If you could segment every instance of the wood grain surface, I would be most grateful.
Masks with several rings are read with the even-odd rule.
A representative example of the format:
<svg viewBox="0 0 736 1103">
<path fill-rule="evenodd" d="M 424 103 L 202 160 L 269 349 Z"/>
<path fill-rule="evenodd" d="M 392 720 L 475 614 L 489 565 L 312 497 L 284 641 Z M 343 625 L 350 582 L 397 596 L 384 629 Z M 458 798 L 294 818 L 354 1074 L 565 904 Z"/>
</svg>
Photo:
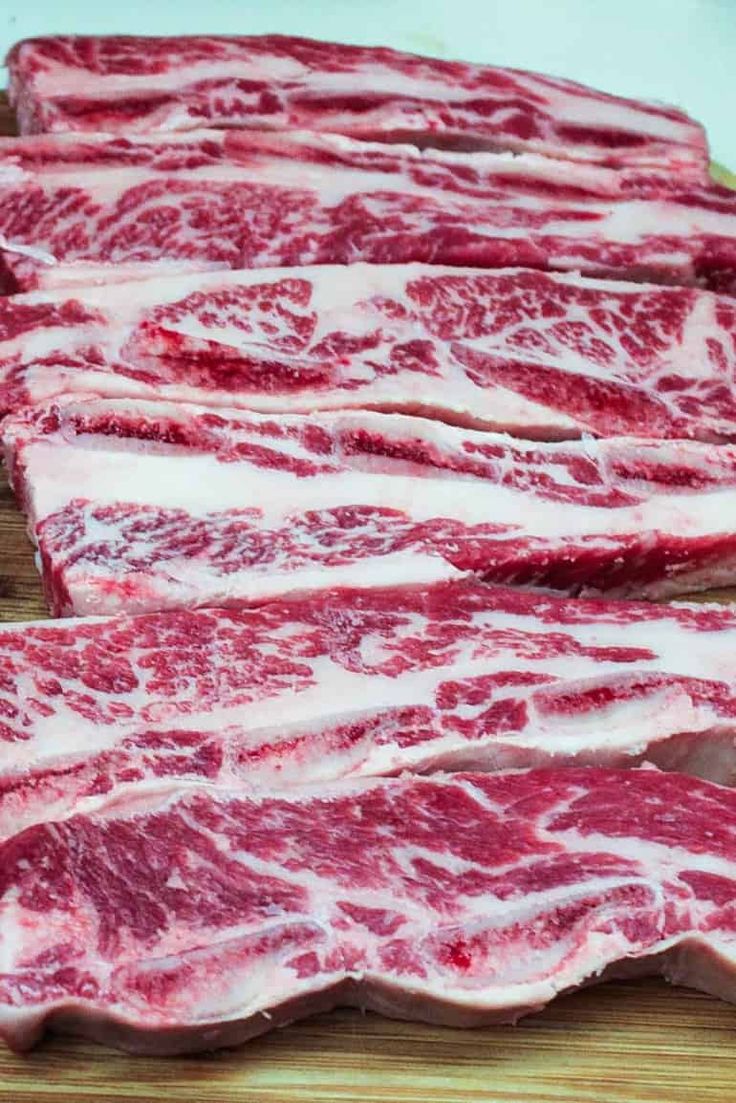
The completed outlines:
<svg viewBox="0 0 736 1103">
<path fill-rule="evenodd" d="M 28 1055 L 18 1056 L 0 1048 L 0 1102 L 9 1103 L 109 1103 L 113 1101 L 218 1103 L 477 1103 L 736 1103 L 736 1009 L 716 1000 L 653 980 L 610 984 L 565 997 L 517 1026 L 465 1031 L 394 1022 L 348 1010 L 323 1015 L 272 1033 L 239 1049 L 183 1059 L 134 1058 L 73 1039 L 51 1038 Z M 0 620 L 32 619 L 47 616 L 23 521 L 4 485 L 0 491 Z M 0 103 L 0 132 L 11 133 L 11 119 Z"/>
</svg>

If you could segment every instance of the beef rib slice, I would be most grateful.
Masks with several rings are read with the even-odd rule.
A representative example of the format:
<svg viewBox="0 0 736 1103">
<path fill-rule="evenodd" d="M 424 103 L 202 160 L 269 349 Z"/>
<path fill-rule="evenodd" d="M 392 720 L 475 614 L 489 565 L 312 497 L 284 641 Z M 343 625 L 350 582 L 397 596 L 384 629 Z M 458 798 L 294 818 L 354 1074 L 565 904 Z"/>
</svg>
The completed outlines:
<svg viewBox="0 0 736 1103">
<path fill-rule="evenodd" d="M 268 415 L 166 403 L 91 399 L 36 408 L 4 420 L 3 434 L 8 470 L 38 549 L 48 599 L 54 615 L 138 612 L 240 601 L 260 603 L 283 595 L 339 587 L 417 585 L 472 576 L 491 581 L 546 586 L 574 593 L 659 597 L 733 583 L 736 576 L 736 537 L 731 519 L 736 508 L 736 447 L 628 438 L 538 444 L 404 416 L 365 412 L 312 415 Z"/>
<path fill-rule="evenodd" d="M 341 590 L 276 602 L 257 609 L 205 609 L 120 618 L 0 626 L 0 839 L 38 821 L 56 820 L 171 783 L 204 783 L 230 788 L 282 786 L 397 773 L 587 765 L 632 766 L 644 760 L 727 784 L 736 782 L 736 610 L 715 606 L 662 606 L 563 598 L 463 582 L 360 592 Z"/>
<path fill-rule="evenodd" d="M 704 129 L 675 107 L 612 96 L 566 80 L 523 71 L 416 56 L 381 47 L 355 46 L 277 35 L 245 37 L 50 36 L 18 42 L 7 57 L 11 102 L 17 111 L 22 134 L 43 131 L 99 131 L 129 134 L 137 131 L 190 129 L 197 126 L 326 131 L 359 138 L 466 149 L 529 151 L 559 158 L 595 162 L 611 166 L 638 166 L 704 181 L 708 175 L 708 151 Z"/>
<path fill-rule="evenodd" d="M 622 434 L 723 440 L 736 439 L 736 305 L 732 299 L 700 290 L 587 279 L 577 275 L 525 270 L 481 271 L 421 265 L 356 265 L 210 273 L 108 286 L 32 292 L 0 300 L 0 414 L 68 393 L 167 399 L 286 413 L 358 407 L 430 416 L 464 426 L 508 431 L 528 438 L 565 439 L 588 432 L 603 436 Z"/>
<path fill-rule="evenodd" d="M 112 804 L 96 813 L 31 827 L 0 844 L 0 1033 L 14 1049 L 27 1049 L 50 1026 L 139 1052 L 171 1054 L 235 1044 L 284 1022 L 341 1004 L 369 1008 L 394 1017 L 465 1026 L 508 1021 L 545 1006 L 556 994 L 608 976 L 658 974 L 734 1001 L 736 965 L 732 902 L 736 893 L 736 791 L 678 774 L 592 768 L 352 781 L 271 791 L 175 790 Z"/>
<path fill-rule="evenodd" d="M 0 234 L 7 286 L 17 290 L 175 274 L 195 270 L 324 264 L 423 262 L 489 268 L 521 266 L 707 287 L 736 292 L 736 195 L 725 188 L 646 178 L 595 166 L 567 164 L 529 154 L 456 153 L 362 142 L 336 135 L 212 130 L 159 135 L 62 135 L 0 140 Z"/>
</svg>

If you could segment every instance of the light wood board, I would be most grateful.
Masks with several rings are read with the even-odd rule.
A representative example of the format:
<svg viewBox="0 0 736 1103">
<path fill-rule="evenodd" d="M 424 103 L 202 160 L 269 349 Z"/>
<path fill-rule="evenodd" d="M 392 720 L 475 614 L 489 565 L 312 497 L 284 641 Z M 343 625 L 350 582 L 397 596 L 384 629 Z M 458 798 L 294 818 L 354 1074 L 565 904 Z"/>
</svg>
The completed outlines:
<svg viewBox="0 0 736 1103">
<path fill-rule="evenodd" d="M 610 984 L 565 997 L 517 1026 L 465 1031 L 394 1022 L 352 1011 L 332 1012 L 277 1031 L 236 1050 L 182 1059 L 133 1058 L 73 1039 L 52 1038 L 28 1055 L 16 1056 L 0 1047 L 0 1102 L 5 1103 L 110 1103 L 114 1101 L 212 1103 L 487 1103 L 736 1103 L 736 1009 L 716 1000 L 653 980 Z M 0 620 L 22 620 L 47 616 L 24 524 L 5 486 L 0 489 Z M 10 118 L 6 111 L 4 132 L 10 132 Z"/>
</svg>

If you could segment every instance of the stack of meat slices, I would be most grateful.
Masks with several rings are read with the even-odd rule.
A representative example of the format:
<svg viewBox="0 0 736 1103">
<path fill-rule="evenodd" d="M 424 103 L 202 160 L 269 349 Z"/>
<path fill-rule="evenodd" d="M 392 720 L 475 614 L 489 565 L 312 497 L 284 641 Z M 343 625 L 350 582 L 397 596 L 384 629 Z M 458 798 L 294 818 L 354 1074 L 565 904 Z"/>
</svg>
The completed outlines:
<svg viewBox="0 0 736 1103">
<path fill-rule="evenodd" d="M 10 92 L 24 136 L 0 141 L 0 241 L 6 296 L 0 299 L 0 410 L 7 471 L 28 521 L 52 614 L 77 619 L 3 626 L 0 652 L 0 1035 L 27 1048 L 51 1025 L 140 1051 L 168 1053 L 233 1044 L 278 1023 L 340 1003 L 461 1026 L 511 1019 L 594 977 L 654 972 L 736 1001 L 736 660 L 736 615 L 725 606 L 633 603 L 736 582 L 736 195 L 710 182 L 704 131 L 678 109 L 638 103 L 535 74 L 277 36 L 254 38 L 46 38 L 19 43 L 9 55 Z"/>
</svg>

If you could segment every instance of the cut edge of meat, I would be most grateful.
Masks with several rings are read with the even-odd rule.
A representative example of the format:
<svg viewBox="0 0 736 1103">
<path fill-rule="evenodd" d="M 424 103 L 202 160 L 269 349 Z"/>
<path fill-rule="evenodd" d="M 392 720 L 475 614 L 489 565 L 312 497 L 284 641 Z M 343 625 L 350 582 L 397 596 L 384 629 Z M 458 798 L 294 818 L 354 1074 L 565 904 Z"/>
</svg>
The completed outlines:
<svg viewBox="0 0 736 1103">
<path fill-rule="evenodd" d="M 275 1029 L 282 1029 L 310 1017 L 341 1009 L 373 1013 L 388 1019 L 459 1029 L 477 1029 L 516 1024 L 524 1017 L 541 1012 L 555 998 L 568 996 L 581 989 L 613 981 L 659 977 L 673 985 L 687 987 L 730 1003 L 736 1003 L 736 963 L 693 938 L 651 955 L 612 964 L 557 991 L 542 985 L 512 1007 L 478 1009 L 467 997 L 437 999 L 426 994 L 408 991 L 395 984 L 369 982 L 359 985 L 352 979 L 338 979 L 330 986 L 292 995 L 277 1006 L 226 1022 L 201 1023 L 190 1027 L 157 1026 L 146 1029 L 132 1021 L 106 1013 L 104 1018 L 82 1006 L 59 1006 L 23 1023 L 19 1029 L 0 1008 L 0 1037 L 14 1053 L 27 1053 L 51 1033 L 81 1038 L 137 1056 L 174 1057 L 221 1049 L 239 1047 Z"/>
</svg>

